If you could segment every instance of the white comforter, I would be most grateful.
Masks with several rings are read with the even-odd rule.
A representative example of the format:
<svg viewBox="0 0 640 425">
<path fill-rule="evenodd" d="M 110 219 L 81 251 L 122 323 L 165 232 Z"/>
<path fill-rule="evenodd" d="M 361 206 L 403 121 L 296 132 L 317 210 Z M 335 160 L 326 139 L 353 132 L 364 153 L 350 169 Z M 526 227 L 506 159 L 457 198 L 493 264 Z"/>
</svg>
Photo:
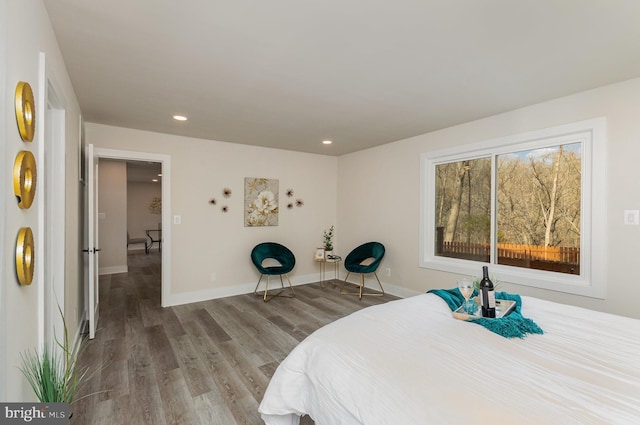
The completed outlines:
<svg viewBox="0 0 640 425">
<path fill-rule="evenodd" d="M 522 314 L 536 321 L 545 335 L 530 335 L 524 339 L 507 339 L 492 333 L 479 325 L 454 319 L 446 303 L 434 294 L 425 294 L 365 309 L 321 328 L 298 345 L 281 364 L 273 376 L 259 409 L 267 425 L 296 425 L 300 415 L 309 414 L 317 425 L 341 425 L 546 424 L 640 424 L 640 321 L 523 296 Z"/>
</svg>

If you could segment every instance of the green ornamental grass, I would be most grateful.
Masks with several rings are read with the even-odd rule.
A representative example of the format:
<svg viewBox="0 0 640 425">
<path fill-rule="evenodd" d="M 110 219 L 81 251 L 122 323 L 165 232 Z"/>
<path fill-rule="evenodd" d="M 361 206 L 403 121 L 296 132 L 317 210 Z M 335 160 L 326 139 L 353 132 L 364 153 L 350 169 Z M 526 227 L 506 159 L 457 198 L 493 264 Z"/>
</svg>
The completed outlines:
<svg viewBox="0 0 640 425">
<path fill-rule="evenodd" d="M 40 402 L 60 402 L 71 403 L 75 396 L 81 384 L 87 377 L 88 367 L 78 371 L 77 359 L 79 354 L 74 354 L 73 349 L 69 345 L 67 326 L 60 307 L 64 329 L 64 338 L 62 343 L 56 338 L 56 345 L 52 348 L 45 345 L 42 350 L 30 350 L 21 354 L 22 366 L 18 368 L 25 376 Z"/>
</svg>

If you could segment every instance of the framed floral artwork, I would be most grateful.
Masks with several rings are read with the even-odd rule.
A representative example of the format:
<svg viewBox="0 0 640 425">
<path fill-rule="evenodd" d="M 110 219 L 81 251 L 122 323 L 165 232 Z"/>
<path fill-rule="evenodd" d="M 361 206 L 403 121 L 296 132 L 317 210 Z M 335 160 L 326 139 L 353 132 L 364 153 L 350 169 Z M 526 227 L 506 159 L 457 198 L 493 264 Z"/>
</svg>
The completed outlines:
<svg viewBox="0 0 640 425">
<path fill-rule="evenodd" d="M 278 226 L 278 221 L 279 208 L 278 201 L 278 192 L 279 182 L 277 179 L 257 178 L 246 177 L 244 188 L 244 202 L 245 208 L 244 219 L 245 227 Z"/>
</svg>

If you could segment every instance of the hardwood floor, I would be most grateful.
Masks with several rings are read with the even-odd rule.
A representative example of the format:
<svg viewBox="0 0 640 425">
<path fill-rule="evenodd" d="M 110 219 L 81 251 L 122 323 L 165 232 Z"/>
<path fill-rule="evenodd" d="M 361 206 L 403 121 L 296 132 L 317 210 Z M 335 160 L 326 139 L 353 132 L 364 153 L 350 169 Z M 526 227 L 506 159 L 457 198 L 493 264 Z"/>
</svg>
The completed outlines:
<svg viewBox="0 0 640 425">
<path fill-rule="evenodd" d="M 104 276 L 100 277 L 100 320 L 95 339 L 86 344 L 79 363 L 95 368 L 104 364 L 101 370 L 93 375 L 71 406 L 71 425 L 92 424 L 118 424 L 263 425 L 257 409 L 271 377 L 278 365 L 295 346 L 308 335 L 322 326 L 362 308 L 396 299 L 392 296 L 359 298 L 339 294 L 339 288 L 321 287 L 318 283 L 295 286 L 296 298 L 275 298 L 265 304 L 260 297 L 250 294 L 167 308 L 160 307 L 160 254 L 142 254 L 129 255 L 129 273 Z M 314 423 L 306 416 L 300 423 L 307 425 Z"/>
</svg>

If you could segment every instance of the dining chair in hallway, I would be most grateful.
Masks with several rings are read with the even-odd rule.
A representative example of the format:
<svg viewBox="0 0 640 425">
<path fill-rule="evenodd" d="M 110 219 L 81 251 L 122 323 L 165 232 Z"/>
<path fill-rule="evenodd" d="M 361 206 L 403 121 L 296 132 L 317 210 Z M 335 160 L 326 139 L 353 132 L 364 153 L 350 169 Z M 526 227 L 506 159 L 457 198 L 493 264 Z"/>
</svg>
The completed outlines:
<svg viewBox="0 0 640 425">
<path fill-rule="evenodd" d="M 147 238 L 131 238 L 130 234 L 131 233 L 127 232 L 127 250 L 129 246 L 129 245 L 142 244 L 144 244 L 145 248 L 145 253 L 148 254 L 148 243 Z"/>
</svg>

